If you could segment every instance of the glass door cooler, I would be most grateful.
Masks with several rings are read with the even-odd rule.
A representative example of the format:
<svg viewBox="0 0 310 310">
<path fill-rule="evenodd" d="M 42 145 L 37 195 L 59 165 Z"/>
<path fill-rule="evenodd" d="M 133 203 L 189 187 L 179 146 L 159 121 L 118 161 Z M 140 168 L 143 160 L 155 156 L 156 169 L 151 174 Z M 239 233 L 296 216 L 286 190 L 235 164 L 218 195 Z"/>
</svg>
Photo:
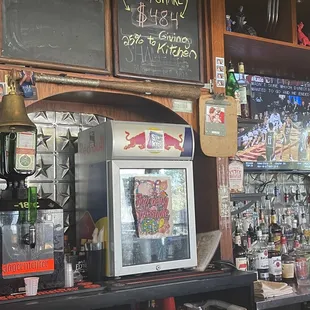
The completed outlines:
<svg viewBox="0 0 310 310">
<path fill-rule="evenodd" d="M 184 268 L 194 268 L 197 263 L 192 159 L 194 154 L 194 140 L 192 127 L 184 125 L 179 125 L 109 121 L 94 128 L 81 132 L 79 136 L 79 152 L 76 157 L 77 165 L 77 183 L 76 181 L 78 227 L 80 227 L 79 238 L 88 238 L 87 233 L 91 233 L 93 227 L 105 228 L 106 266 L 106 274 L 111 277 Z"/>
</svg>

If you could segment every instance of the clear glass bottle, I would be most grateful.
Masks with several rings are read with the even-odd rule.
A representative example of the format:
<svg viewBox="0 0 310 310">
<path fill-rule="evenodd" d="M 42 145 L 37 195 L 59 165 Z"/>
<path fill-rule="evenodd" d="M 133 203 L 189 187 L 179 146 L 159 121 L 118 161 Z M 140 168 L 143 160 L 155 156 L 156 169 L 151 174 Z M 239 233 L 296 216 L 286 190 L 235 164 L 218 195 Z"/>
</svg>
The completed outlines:
<svg viewBox="0 0 310 310">
<path fill-rule="evenodd" d="M 288 251 L 289 251 L 293 250 L 294 240 L 294 235 L 292 225 L 291 217 L 292 216 L 283 214 L 282 216 L 281 227 L 283 233 L 284 233 L 287 243 Z"/>
<path fill-rule="evenodd" d="M 307 242 L 309 241 L 310 237 L 310 227 L 308 223 L 307 222 L 306 216 L 305 213 L 302 213 L 301 219 L 301 223 L 298 228 L 298 232 L 304 236 Z"/>
<path fill-rule="evenodd" d="M 294 219 L 292 222 L 292 228 L 295 239 L 298 234 L 299 236 L 298 229 L 298 223 L 297 219 Z"/>
<path fill-rule="evenodd" d="M 294 260 L 289 254 L 288 248 L 287 245 L 287 241 L 285 236 L 282 236 L 281 239 L 281 251 L 282 271 L 282 280 L 285 282 L 289 283 L 293 283 L 294 281 Z"/>
<path fill-rule="evenodd" d="M 304 208 L 304 206 L 301 200 L 300 193 L 299 187 L 298 189 L 297 187 L 295 194 L 295 201 L 292 207 L 294 213 L 294 217 L 298 220 L 299 225 L 301 224 L 302 220 L 302 214 L 305 213 Z"/>
<path fill-rule="evenodd" d="M 269 262 L 269 277 L 270 281 L 277 282 L 281 282 L 282 280 L 282 268 L 281 255 L 279 251 L 273 250 L 275 251 L 272 251 L 268 252 Z"/>
<path fill-rule="evenodd" d="M 263 239 L 261 230 L 257 230 L 257 241 L 252 247 L 255 259 L 255 268 L 257 272 L 259 281 L 260 280 L 269 280 L 269 268 L 268 251 L 267 244 Z"/>
<path fill-rule="evenodd" d="M 266 242 L 268 241 L 269 231 L 268 226 L 265 221 L 264 209 L 263 211 L 262 207 L 259 212 L 259 228 L 262 232 L 262 236 L 263 238 Z"/>
</svg>

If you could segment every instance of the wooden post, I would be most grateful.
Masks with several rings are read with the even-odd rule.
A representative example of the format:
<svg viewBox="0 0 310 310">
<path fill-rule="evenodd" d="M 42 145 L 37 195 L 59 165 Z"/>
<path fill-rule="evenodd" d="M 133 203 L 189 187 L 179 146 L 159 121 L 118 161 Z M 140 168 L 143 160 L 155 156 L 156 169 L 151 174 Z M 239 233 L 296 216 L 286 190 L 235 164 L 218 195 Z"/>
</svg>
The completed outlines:
<svg viewBox="0 0 310 310">
<path fill-rule="evenodd" d="M 232 251 L 231 220 L 230 216 L 227 216 L 227 210 L 230 206 L 230 199 L 228 181 L 228 158 L 217 158 L 216 162 L 218 199 L 219 227 L 222 233 L 222 236 L 220 244 L 220 251 L 221 259 L 228 260 L 232 260 Z M 212 45 L 210 50 L 212 63 L 211 66 L 211 77 L 215 82 L 216 73 L 216 57 L 225 57 L 224 44 L 224 34 L 226 27 L 225 18 L 226 14 L 225 9 L 225 0 L 210 0 L 210 28 Z M 214 82 L 214 91 L 217 93 L 221 93 L 225 92 L 225 88 L 219 88 Z"/>
</svg>

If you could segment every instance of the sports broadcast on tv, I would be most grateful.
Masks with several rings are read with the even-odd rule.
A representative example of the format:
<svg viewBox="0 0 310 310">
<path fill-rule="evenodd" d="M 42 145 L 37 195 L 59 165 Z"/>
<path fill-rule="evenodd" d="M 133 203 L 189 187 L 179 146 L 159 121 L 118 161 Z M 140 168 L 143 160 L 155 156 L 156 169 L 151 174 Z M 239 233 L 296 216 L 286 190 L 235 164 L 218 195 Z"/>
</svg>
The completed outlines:
<svg viewBox="0 0 310 310">
<path fill-rule="evenodd" d="M 310 171 L 309 137 L 310 123 L 310 82 L 306 82 L 252 75 L 247 75 L 246 78 L 251 87 L 251 101 L 250 106 L 252 119 L 257 121 L 251 124 L 239 125 L 238 134 L 238 148 L 237 157 L 245 163 L 245 170 L 297 170 Z"/>
</svg>

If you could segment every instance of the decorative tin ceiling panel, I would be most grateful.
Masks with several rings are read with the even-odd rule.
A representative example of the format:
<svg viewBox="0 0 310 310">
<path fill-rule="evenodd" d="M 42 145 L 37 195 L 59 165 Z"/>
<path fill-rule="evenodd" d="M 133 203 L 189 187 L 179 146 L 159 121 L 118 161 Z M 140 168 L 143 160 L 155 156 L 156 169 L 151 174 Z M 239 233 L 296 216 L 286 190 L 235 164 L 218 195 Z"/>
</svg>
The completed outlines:
<svg viewBox="0 0 310 310">
<path fill-rule="evenodd" d="M 75 198 L 74 154 L 77 152 L 77 140 L 79 132 L 86 129 L 97 125 L 106 121 L 105 117 L 89 114 L 65 112 L 57 112 L 43 111 L 28 114 L 30 118 L 37 126 L 37 170 L 35 174 L 27 179 L 27 182 L 38 188 L 38 198 L 48 198 L 52 199 L 61 205 L 66 213 L 65 219 L 67 228 L 74 218 Z"/>
</svg>

